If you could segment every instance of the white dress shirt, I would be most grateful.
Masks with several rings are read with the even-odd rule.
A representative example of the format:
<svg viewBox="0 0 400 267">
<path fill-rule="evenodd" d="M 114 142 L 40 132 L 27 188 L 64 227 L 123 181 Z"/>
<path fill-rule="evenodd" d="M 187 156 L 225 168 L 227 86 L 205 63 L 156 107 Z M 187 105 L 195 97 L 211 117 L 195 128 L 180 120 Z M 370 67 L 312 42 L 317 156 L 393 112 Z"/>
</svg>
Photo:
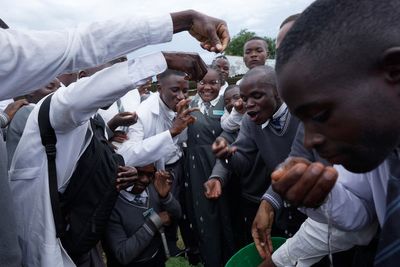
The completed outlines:
<svg viewBox="0 0 400 267">
<path fill-rule="evenodd" d="M 101 64 L 133 51 L 147 45 L 170 41 L 172 37 L 172 21 L 170 15 L 150 18 L 142 18 L 135 16 L 119 20 L 111 20 L 82 25 L 74 29 L 58 31 L 32 31 L 9 29 L 0 31 L 0 79 L 1 83 L 0 94 L 0 100 L 22 95 L 40 88 L 48 83 L 61 73 L 71 72 Z"/>
<path fill-rule="evenodd" d="M 225 131 L 231 133 L 233 133 L 239 130 L 241 125 L 241 124 L 244 114 L 242 114 L 237 111 L 236 111 L 235 107 L 233 107 L 230 114 L 226 109 L 224 109 L 224 113 L 222 117 L 221 118 L 221 128 Z"/>
<path fill-rule="evenodd" d="M 172 122 L 175 117 L 176 113 L 167 107 L 160 98 L 159 93 L 153 93 L 145 101 L 140 104 L 137 110 L 138 120 L 136 124 L 130 126 L 128 132 L 128 140 L 124 142 L 117 152 L 124 157 L 125 165 L 134 166 L 144 166 L 156 162 L 156 169 L 164 169 L 165 164 L 171 164 L 177 161 L 183 154 L 180 144 L 186 140 L 186 130 L 173 138 L 169 130 L 172 126 Z"/>
<path fill-rule="evenodd" d="M 57 138 L 57 156 L 56 161 L 59 192 L 64 191 L 75 168 L 79 158 L 85 150 L 91 139 L 92 135 L 89 119 L 98 109 L 111 104 L 128 92 L 130 88 L 143 84 L 146 78 L 156 75 L 164 71 L 167 67 L 164 57 L 161 53 L 157 53 L 118 64 L 103 70 L 89 78 L 82 79 L 69 87 L 61 88 L 55 92 L 50 105 L 50 122 L 55 131 Z M 23 258 L 23 266 L 75 266 L 65 251 L 56 235 L 49 194 L 47 160 L 41 140 L 37 120 L 40 102 L 32 112 L 28 120 L 23 134 L 15 152 L 9 173 L 12 192 L 14 198 L 17 226 Z M 77 44 L 84 40 L 69 40 L 70 49 L 81 49 L 80 54 L 75 51 L 69 56 L 71 60 L 61 64 L 65 68 L 65 64 L 71 64 L 70 69 L 93 62 L 104 62 L 105 58 L 110 52 L 113 58 L 118 52 L 125 53 L 130 50 L 155 42 L 161 42 L 170 40 L 172 36 L 172 22 L 170 16 L 153 20 L 139 21 L 135 24 L 129 21 L 122 24 L 103 25 L 104 29 L 98 25 L 93 25 L 97 37 L 107 39 L 111 37 L 113 45 L 104 45 L 111 41 L 99 41 L 103 45 L 98 46 L 97 38 L 93 38 L 92 50 L 89 42 L 87 50 Z M 33 60 L 46 67 L 48 60 L 60 61 L 62 57 L 46 56 L 40 60 Z M 30 56 L 24 59 L 32 60 L 32 54 L 48 46 L 42 44 L 34 46 L 33 50 L 26 51 Z M 43 33 L 36 37 L 38 43 L 43 43 L 54 35 Z M 40 67 L 43 72 L 38 77 L 54 74 L 60 69 L 52 68 L 48 71 Z M 47 79 L 35 78 L 33 83 L 46 83 Z M 24 63 L 19 63 L 16 71 L 20 71 L 26 67 Z M 90 59 L 83 62 L 80 57 Z M 27 77 L 31 77 L 31 73 L 26 72 Z M 126 35 L 131 35 L 128 42 Z M 116 43 L 119 49 L 113 48 Z M 4 52 L 0 56 L 2 62 Z M 125 40 L 120 42 L 119 37 Z M 45 55 L 52 54 L 46 51 Z M 6 84 L 11 82 L 11 77 Z M 7 88 L 12 88 L 10 83 Z M 8 75 L 12 77 L 19 75 Z"/>
</svg>

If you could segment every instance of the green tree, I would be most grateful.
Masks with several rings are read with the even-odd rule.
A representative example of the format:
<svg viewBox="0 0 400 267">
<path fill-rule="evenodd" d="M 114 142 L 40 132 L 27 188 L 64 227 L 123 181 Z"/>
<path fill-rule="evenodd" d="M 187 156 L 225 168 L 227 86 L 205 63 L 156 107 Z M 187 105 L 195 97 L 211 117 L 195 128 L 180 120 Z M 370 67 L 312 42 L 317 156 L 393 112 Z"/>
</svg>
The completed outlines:
<svg viewBox="0 0 400 267">
<path fill-rule="evenodd" d="M 241 56 L 243 56 L 243 47 L 247 40 L 252 39 L 250 38 L 257 36 L 255 32 L 248 31 L 248 29 L 242 29 L 242 30 L 232 38 L 230 43 L 225 52 L 226 55 Z M 273 38 L 267 37 L 263 37 L 261 38 L 265 39 L 268 45 L 269 53 L 269 58 L 275 58 L 275 39 Z"/>
</svg>

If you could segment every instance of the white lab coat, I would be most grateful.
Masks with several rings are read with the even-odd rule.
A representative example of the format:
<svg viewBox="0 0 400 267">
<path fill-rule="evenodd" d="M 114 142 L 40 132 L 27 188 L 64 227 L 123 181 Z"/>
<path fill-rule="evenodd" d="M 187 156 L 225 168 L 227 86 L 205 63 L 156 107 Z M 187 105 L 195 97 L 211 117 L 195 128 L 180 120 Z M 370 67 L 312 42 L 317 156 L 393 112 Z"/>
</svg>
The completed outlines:
<svg viewBox="0 0 400 267">
<path fill-rule="evenodd" d="M 59 191 L 65 190 L 67 184 L 75 168 L 77 161 L 88 145 L 92 135 L 89 125 L 89 118 L 96 112 L 98 108 L 109 105 L 125 94 L 134 86 L 138 86 L 144 83 L 146 78 L 156 75 L 164 71 L 167 66 L 164 58 L 161 52 L 141 58 L 117 64 L 98 73 L 89 78 L 82 79 L 69 87 L 64 87 L 55 92 L 50 107 L 50 121 L 56 133 L 57 139 L 57 155 L 56 160 Z M 38 103 L 28 119 L 24 133 L 14 155 L 9 173 L 12 193 L 14 198 L 17 221 L 17 230 L 22 249 L 23 261 L 23 266 L 75 266 L 62 247 L 56 235 L 49 194 L 48 181 L 47 159 L 41 142 L 37 119 L 39 108 L 42 102 Z"/>
</svg>

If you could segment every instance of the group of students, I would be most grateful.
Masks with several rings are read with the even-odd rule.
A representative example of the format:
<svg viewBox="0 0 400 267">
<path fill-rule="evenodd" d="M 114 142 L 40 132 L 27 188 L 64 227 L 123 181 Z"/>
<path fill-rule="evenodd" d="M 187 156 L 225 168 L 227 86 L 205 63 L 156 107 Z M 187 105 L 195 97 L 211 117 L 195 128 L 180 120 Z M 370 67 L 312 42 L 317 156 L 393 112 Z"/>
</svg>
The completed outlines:
<svg viewBox="0 0 400 267">
<path fill-rule="evenodd" d="M 182 253 L 175 244 L 179 227 L 191 263 L 201 262 L 206 266 L 222 266 L 237 249 L 253 241 L 263 261 L 262 266 L 329 266 L 329 260 L 336 266 L 395 266 L 400 257 L 400 237 L 397 222 L 399 207 L 399 106 L 399 32 L 396 22 L 400 4 L 396 1 L 317 0 L 300 14 L 291 16 L 282 23 L 277 39 L 276 69 L 266 66 L 268 47 L 264 39 L 256 37 L 248 40 L 243 47 L 244 61 L 249 70 L 236 85 L 228 85 L 229 62 L 225 56 L 217 56 L 209 67 L 197 55 L 172 52 L 161 52 L 133 59 L 119 58 L 144 45 L 169 41 L 174 33 L 187 30 L 209 51 L 222 52 L 229 42 L 229 33 L 224 21 L 190 10 L 144 20 L 107 21 L 63 32 L 31 32 L 9 29 L 0 31 L 2 53 L 0 59 L 1 99 L 18 98 L 0 114 L 2 129 L 7 126 L 6 143 L 1 139 L 1 178 L 0 263 L 5 266 L 100 266 L 104 264 L 101 251 L 105 251 L 108 266 L 164 266 L 166 257 Z M 60 228 L 55 199 L 62 199 L 71 192 L 87 169 L 94 169 L 93 174 L 110 173 L 115 200 L 107 217 L 107 225 L 87 252 L 75 253 L 80 249 L 69 246 L 64 235 L 72 224 Z M 47 146 L 41 134 L 43 111 L 47 105 L 49 128 L 54 129 L 55 146 Z M 272 251 L 271 236 L 287 236 L 287 242 L 276 251 Z M 149 77 L 157 77 L 157 93 L 148 93 Z M 189 79 L 196 80 L 197 94 L 189 99 Z M 110 155 L 109 165 L 92 163 L 93 158 L 103 159 L 103 153 Z M 92 193 L 95 183 L 86 186 Z"/>
</svg>

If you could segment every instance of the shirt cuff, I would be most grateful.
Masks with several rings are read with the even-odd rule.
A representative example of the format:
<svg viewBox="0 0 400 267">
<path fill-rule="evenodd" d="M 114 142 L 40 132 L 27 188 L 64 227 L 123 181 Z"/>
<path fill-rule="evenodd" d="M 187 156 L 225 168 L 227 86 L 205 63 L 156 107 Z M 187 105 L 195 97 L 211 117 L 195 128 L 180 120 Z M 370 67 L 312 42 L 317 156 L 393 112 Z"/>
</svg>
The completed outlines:
<svg viewBox="0 0 400 267">
<path fill-rule="evenodd" d="M 160 216 L 155 212 L 154 212 L 149 216 L 149 220 L 152 222 L 156 229 L 160 229 L 162 225 L 162 222 Z"/>
<path fill-rule="evenodd" d="M 167 69 L 167 63 L 161 51 L 156 53 L 147 55 L 133 59 L 128 59 L 128 75 L 131 80 L 134 84 L 132 86 L 137 87 L 144 84 L 147 78 L 154 76 L 163 72 Z"/>
<path fill-rule="evenodd" d="M 279 194 L 273 191 L 272 187 L 270 186 L 266 192 L 262 197 L 261 200 L 266 200 L 268 203 L 272 205 L 275 211 L 276 212 L 280 210 L 283 206 L 283 201 Z"/>
</svg>

